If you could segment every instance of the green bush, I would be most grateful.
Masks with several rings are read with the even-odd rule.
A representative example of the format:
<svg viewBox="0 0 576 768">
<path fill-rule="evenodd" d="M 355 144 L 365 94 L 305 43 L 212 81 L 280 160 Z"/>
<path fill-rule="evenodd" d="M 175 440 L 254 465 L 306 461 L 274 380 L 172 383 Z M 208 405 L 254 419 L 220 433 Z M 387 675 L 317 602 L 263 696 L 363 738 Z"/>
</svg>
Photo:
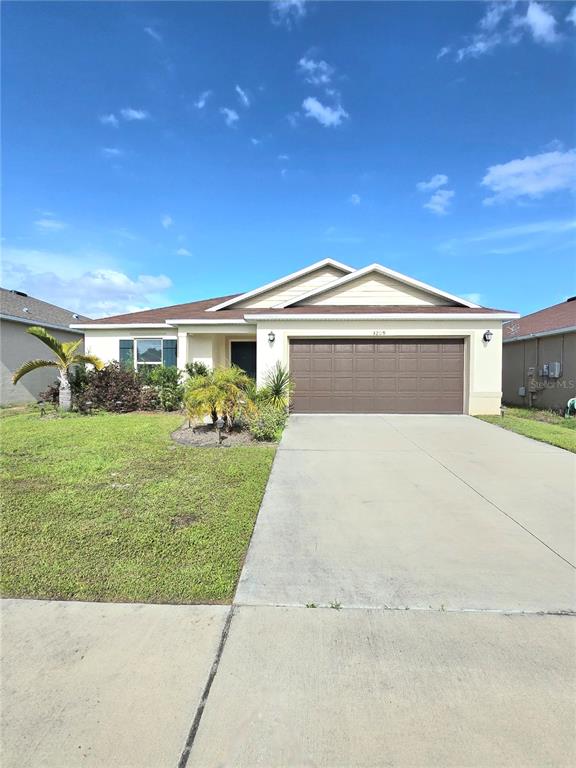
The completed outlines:
<svg viewBox="0 0 576 768">
<path fill-rule="evenodd" d="M 210 371 L 209 367 L 204 363 L 200 361 L 196 361 L 185 364 L 185 368 L 187 373 L 190 378 L 197 376 L 207 376 Z"/>
<path fill-rule="evenodd" d="M 147 383 L 156 390 L 159 403 L 163 410 L 168 411 L 178 410 L 181 407 L 184 393 L 184 388 L 181 382 L 181 374 L 176 367 L 155 366 L 147 375 Z"/>
<path fill-rule="evenodd" d="M 280 409 L 269 403 L 263 403 L 258 408 L 257 412 L 248 418 L 248 425 L 250 433 L 256 440 L 267 441 L 276 441 L 280 439 L 287 420 L 287 414 L 284 409 Z"/>
</svg>

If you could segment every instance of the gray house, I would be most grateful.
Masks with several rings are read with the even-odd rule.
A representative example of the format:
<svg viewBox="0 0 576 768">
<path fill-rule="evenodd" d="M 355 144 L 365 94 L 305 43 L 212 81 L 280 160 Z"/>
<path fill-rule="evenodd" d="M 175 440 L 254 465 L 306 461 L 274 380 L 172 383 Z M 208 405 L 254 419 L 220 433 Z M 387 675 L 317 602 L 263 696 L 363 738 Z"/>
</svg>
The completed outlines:
<svg viewBox="0 0 576 768">
<path fill-rule="evenodd" d="M 576 396 L 576 296 L 563 302 L 504 324 L 503 329 L 503 401 L 507 404 L 563 411 L 568 400 Z"/>
<path fill-rule="evenodd" d="M 71 341 L 84 338 L 83 332 L 69 329 L 70 324 L 87 320 L 88 318 L 54 305 L 29 296 L 22 292 L 0 288 L 0 365 L 1 369 L 0 392 L 0 405 L 6 405 L 29 402 L 37 399 L 40 393 L 58 378 L 55 369 L 47 368 L 32 372 L 21 379 L 15 386 L 12 382 L 12 376 L 22 363 L 35 358 L 52 358 L 52 353 L 44 344 L 26 332 L 28 327 L 36 325 L 43 327 L 50 333 L 61 341 Z"/>
</svg>

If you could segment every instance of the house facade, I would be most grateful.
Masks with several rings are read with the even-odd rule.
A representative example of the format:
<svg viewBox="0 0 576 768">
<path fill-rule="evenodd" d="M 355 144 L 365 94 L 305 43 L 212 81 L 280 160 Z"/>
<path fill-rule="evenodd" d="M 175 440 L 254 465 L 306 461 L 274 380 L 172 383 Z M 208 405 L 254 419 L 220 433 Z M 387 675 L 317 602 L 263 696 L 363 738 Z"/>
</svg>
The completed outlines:
<svg viewBox="0 0 576 768">
<path fill-rule="evenodd" d="M 506 323 L 503 328 L 503 399 L 506 404 L 563 411 L 568 400 L 576 396 L 576 296 L 566 301 Z"/>
<path fill-rule="evenodd" d="M 85 332 L 87 352 L 107 361 L 115 360 L 137 367 L 156 365 L 176 365 L 183 370 L 188 362 L 200 361 L 211 367 L 238 364 L 263 384 L 268 372 L 279 362 L 289 369 L 295 384 L 293 411 L 305 413 L 498 413 L 501 401 L 502 323 L 519 315 L 480 306 L 377 264 L 357 270 L 329 258 L 244 293 L 72 324 L 72 328 Z"/>
<path fill-rule="evenodd" d="M 29 326 L 42 326 L 52 335 L 62 342 L 75 341 L 84 337 L 80 330 L 71 330 L 70 323 L 85 321 L 89 318 L 32 297 L 23 292 L 0 288 L 0 405 L 10 405 L 36 401 L 41 393 L 57 380 L 57 373 L 54 368 L 39 369 L 28 374 L 15 385 L 11 382 L 14 372 L 25 362 L 32 359 L 52 358 L 50 350 L 39 340 L 26 332 Z"/>
</svg>

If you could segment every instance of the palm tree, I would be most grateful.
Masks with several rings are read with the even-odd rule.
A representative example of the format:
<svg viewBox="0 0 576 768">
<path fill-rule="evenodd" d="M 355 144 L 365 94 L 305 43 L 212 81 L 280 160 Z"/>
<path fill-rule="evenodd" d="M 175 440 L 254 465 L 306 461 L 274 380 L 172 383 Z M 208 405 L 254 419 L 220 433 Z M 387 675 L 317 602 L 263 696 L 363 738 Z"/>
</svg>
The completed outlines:
<svg viewBox="0 0 576 768">
<path fill-rule="evenodd" d="M 34 359 L 25 363 L 13 374 L 13 383 L 16 384 L 24 375 L 38 369 L 46 367 L 54 367 L 58 369 L 59 381 L 59 406 L 62 411 L 69 411 L 71 407 L 71 392 L 69 378 L 69 368 L 74 365 L 86 363 L 93 365 L 97 370 L 101 370 L 105 364 L 95 355 L 76 354 L 76 351 L 81 344 L 83 339 L 67 342 L 61 342 L 50 334 L 42 327 L 34 326 L 28 328 L 27 332 L 36 337 L 50 348 L 57 358 L 53 360 Z"/>
<path fill-rule="evenodd" d="M 233 424 L 235 415 L 240 411 L 249 412 L 253 410 L 254 406 L 249 396 L 252 380 L 243 370 L 236 366 L 217 368 L 204 375 L 198 375 L 191 377 L 187 384 L 186 389 L 185 403 L 189 418 L 211 416 L 214 423 L 220 414 L 226 420 L 228 432 Z"/>
</svg>

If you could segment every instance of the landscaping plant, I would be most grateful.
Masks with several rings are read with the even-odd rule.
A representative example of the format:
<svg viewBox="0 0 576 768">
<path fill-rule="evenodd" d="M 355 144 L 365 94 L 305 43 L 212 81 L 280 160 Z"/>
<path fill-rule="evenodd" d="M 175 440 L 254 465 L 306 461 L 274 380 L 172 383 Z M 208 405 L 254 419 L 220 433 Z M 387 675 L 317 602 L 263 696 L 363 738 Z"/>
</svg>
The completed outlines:
<svg viewBox="0 0 576 768">
<path fill-rule="evenodd" d="M 265 380 L 264 386 L 257 391 L 257 398 L 260 402 L 269 403 L 275 408 L 287 411 L 291 403 L 293 391 L 293 383 L 287 368 L 278 362 L 268 373 Z"/>
<path fill-rule="evenodd" d="M 189 379 L 186 385 L 185 406 L 189 418 L 203 418 L 209 415 L 214 423 L 220 416 L 225 420 L 228 432 L 232 427 L 236 419 L 242 414 L 247 415 L 256 409 L 249 395 L 252 385 L 252 380 L 238 365 L 213 369 L 205 375 L 196 375 Z"/>
<path fill-rule="evenodd" d="M 46 367 L 54 367 L 58 369 L 59 385 L 59 406 L 62 411 L 69 411 L 71 407 L 71 397 L 70 370 L 72 366 L 88 363 L 94 366 L 98 371 L 104 367 L 104 363 L 95 355 L 78 354 L 77 351 L 82 343 L 82 339 L 63 343 L 51 335 L 43 327 L 33 326 L 26 330 L 45 344 L 55 355 L 55 360 L 35 359 L 25 363 L 13 374 L 13 383 L 15 384 L 25 375 L 35 370 Z"/>
<path fill-rule="evenodd" d="M 280 439 L 288 416 L 287 411 L 268 402 L 269 403 L 261 403 L 258 407 L 247 419 L 248 427 L 251 434 L 256 440 L 263 441 L 276 441 Z"/>
<path fill-rule="evenodd" d="M 147 380 L 148 384 L 155 388 L 159 402 L 163 410 L 168 411 L 178 410 L 182 404 L 184 388 L 181 382 L 181 372 L 175 367 L 155 366 L 152 371 L 148 374 Z"/>
</svg>

